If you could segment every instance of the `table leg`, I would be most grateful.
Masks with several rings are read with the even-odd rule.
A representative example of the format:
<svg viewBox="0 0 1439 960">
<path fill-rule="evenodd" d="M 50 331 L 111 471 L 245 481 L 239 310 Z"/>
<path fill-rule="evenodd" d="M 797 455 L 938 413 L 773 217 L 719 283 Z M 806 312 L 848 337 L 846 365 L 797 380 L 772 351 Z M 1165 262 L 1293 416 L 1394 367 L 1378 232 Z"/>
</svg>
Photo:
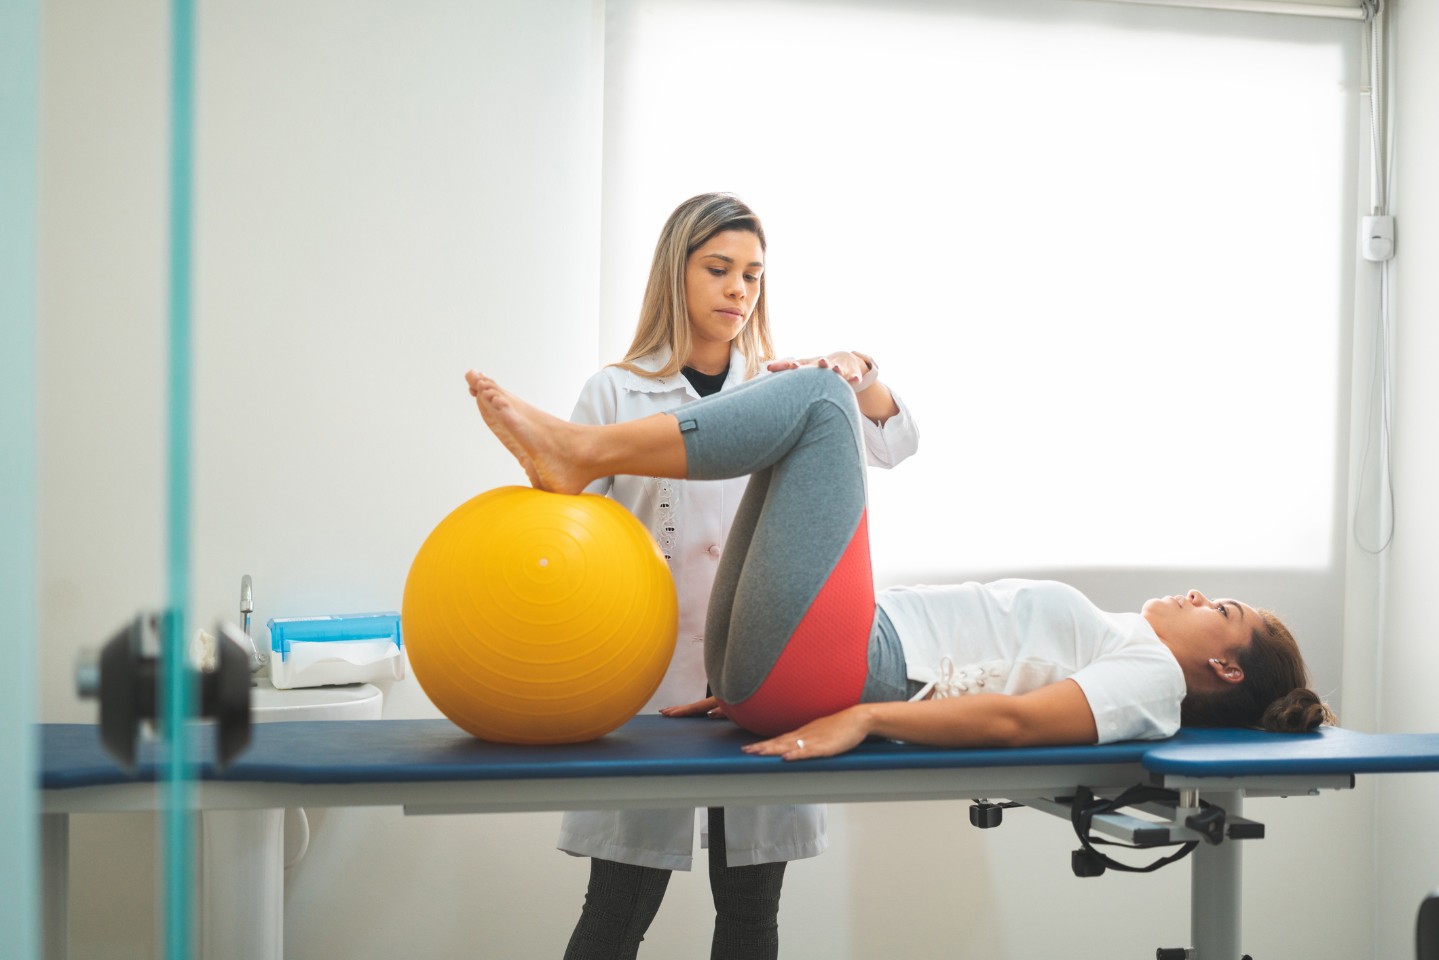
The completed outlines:
<svg viewBox="0 0 1439 960">
<path fill-rule="evenodd" d="M 43 955 L 46 960 L 68 960 L 68 875 L 69 855 L 68 814 L 60 813 L 41 814 L 42 878 L 41 894 L 43 907 L 42 931 Z"/>
<path fill-rule="evenodd" d="M 1241 960 L 1242 841 L 1226 839 L 1216 845 L 1201 843 L 1193 853 L 1191 903 L 1191 939 L 1197 960 Z M 1206 800 L 1223 808 L 1229 817 L 1242 816 L 1242 794 L 1238 792 L 1222 792 L 1204 795 Z"/>
</svg>

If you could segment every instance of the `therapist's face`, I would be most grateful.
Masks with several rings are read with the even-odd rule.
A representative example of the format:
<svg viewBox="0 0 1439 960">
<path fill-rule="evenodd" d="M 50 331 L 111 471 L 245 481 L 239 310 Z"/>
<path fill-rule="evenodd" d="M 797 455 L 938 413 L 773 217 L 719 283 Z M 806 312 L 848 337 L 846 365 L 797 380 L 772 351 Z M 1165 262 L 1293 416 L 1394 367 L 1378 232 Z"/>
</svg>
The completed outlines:
<svg viewBox="0 0 1439 960">
<path fill-rule="evenodd" d="M 686 305 L 692 337 L 699 342 L 729 344 L 744 329 L 759 299 L 763 266 L 763 249 L 757 234 L 744 230 L 730 230 L 716 234 L 689 255 L 686 266 Z"/>
</svg>

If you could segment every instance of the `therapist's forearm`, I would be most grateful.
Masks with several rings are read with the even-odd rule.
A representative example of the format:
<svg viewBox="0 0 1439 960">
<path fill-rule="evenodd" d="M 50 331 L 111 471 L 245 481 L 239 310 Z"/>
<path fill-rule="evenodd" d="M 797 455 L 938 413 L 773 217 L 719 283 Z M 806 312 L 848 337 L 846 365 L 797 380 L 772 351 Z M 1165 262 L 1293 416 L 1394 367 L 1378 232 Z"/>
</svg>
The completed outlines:
<svg viewBox="0 0 1439 960">
<path fill-rule="evenodd" d="M 862 415 L 881 425 L 889 418 L 899 414 L 900 410 L 889 388 L 877 379 L 872 385 L 857 394 L 858 405 Z"/>
</svg>

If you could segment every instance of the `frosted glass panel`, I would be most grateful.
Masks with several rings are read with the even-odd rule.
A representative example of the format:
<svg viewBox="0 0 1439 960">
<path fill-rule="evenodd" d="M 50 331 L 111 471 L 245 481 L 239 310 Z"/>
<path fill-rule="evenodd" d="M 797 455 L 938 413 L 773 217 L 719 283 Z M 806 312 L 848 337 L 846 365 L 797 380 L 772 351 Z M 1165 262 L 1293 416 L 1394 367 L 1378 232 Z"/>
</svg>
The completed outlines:
<svg viewBox="0 0 1439 960">
<path fill-rule="evenodd" d="M 39 6 L 35 0 L 0 5 L 0 126 L 0 271 L 0 421 L 0 571 L 0 603 L 7 615 L 5 638 L 6 669 L 0 677 L 0 768 L 7 772 L 0 789 L 0 925 L 7 955 L 22 960 L 39 957 L 40 876 L 36 827 L 39 809 L 34 787 L 37 760 L 32 726 L 36 719 L 36 449 L 36 246 L 38 167 Z"/>
</svg>

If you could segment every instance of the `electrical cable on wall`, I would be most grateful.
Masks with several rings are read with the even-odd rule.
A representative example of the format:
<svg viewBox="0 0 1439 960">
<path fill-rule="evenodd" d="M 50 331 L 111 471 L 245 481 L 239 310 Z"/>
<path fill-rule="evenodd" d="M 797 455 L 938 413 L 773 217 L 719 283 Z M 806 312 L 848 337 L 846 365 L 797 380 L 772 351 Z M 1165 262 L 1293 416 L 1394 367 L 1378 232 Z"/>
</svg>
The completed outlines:
<svg viewBox="0 0 1439 960">
<path fill-rule="evenodd" d="M 1390 294 L 1390 267 L 1394 251 L 1394 223 L 1389 208 L 1393 131 L 1387 120 L 1388 103 L 1384 93 L 1387 66 L 1383 0 L 1364 0 L 1365 20 L 1368 43 L 1368 76 L 1365 90 L 1369 99 L 1369 132 L 1371 183 L 1370 213 L 1361 222 L 1361 251 L 1365 259 L 1376 263 L 1378 270 L 1378 308 L 1369 425 L 1377 421 L 1377 450 L 1380 493 L 1377 521 L 1380 527 L 1377 545 L 1367 544 L 1359 526 L 1370 458 L 1376 436 L 1376 428 L 1367 432 L 1356 493 L 1353 531 L 1356 543 L 1369 554 L 1383 553 L 1393 540 L 1395 516 L 1390 444 L 1392 401 L 1392 308 Z"/>
</svg>

